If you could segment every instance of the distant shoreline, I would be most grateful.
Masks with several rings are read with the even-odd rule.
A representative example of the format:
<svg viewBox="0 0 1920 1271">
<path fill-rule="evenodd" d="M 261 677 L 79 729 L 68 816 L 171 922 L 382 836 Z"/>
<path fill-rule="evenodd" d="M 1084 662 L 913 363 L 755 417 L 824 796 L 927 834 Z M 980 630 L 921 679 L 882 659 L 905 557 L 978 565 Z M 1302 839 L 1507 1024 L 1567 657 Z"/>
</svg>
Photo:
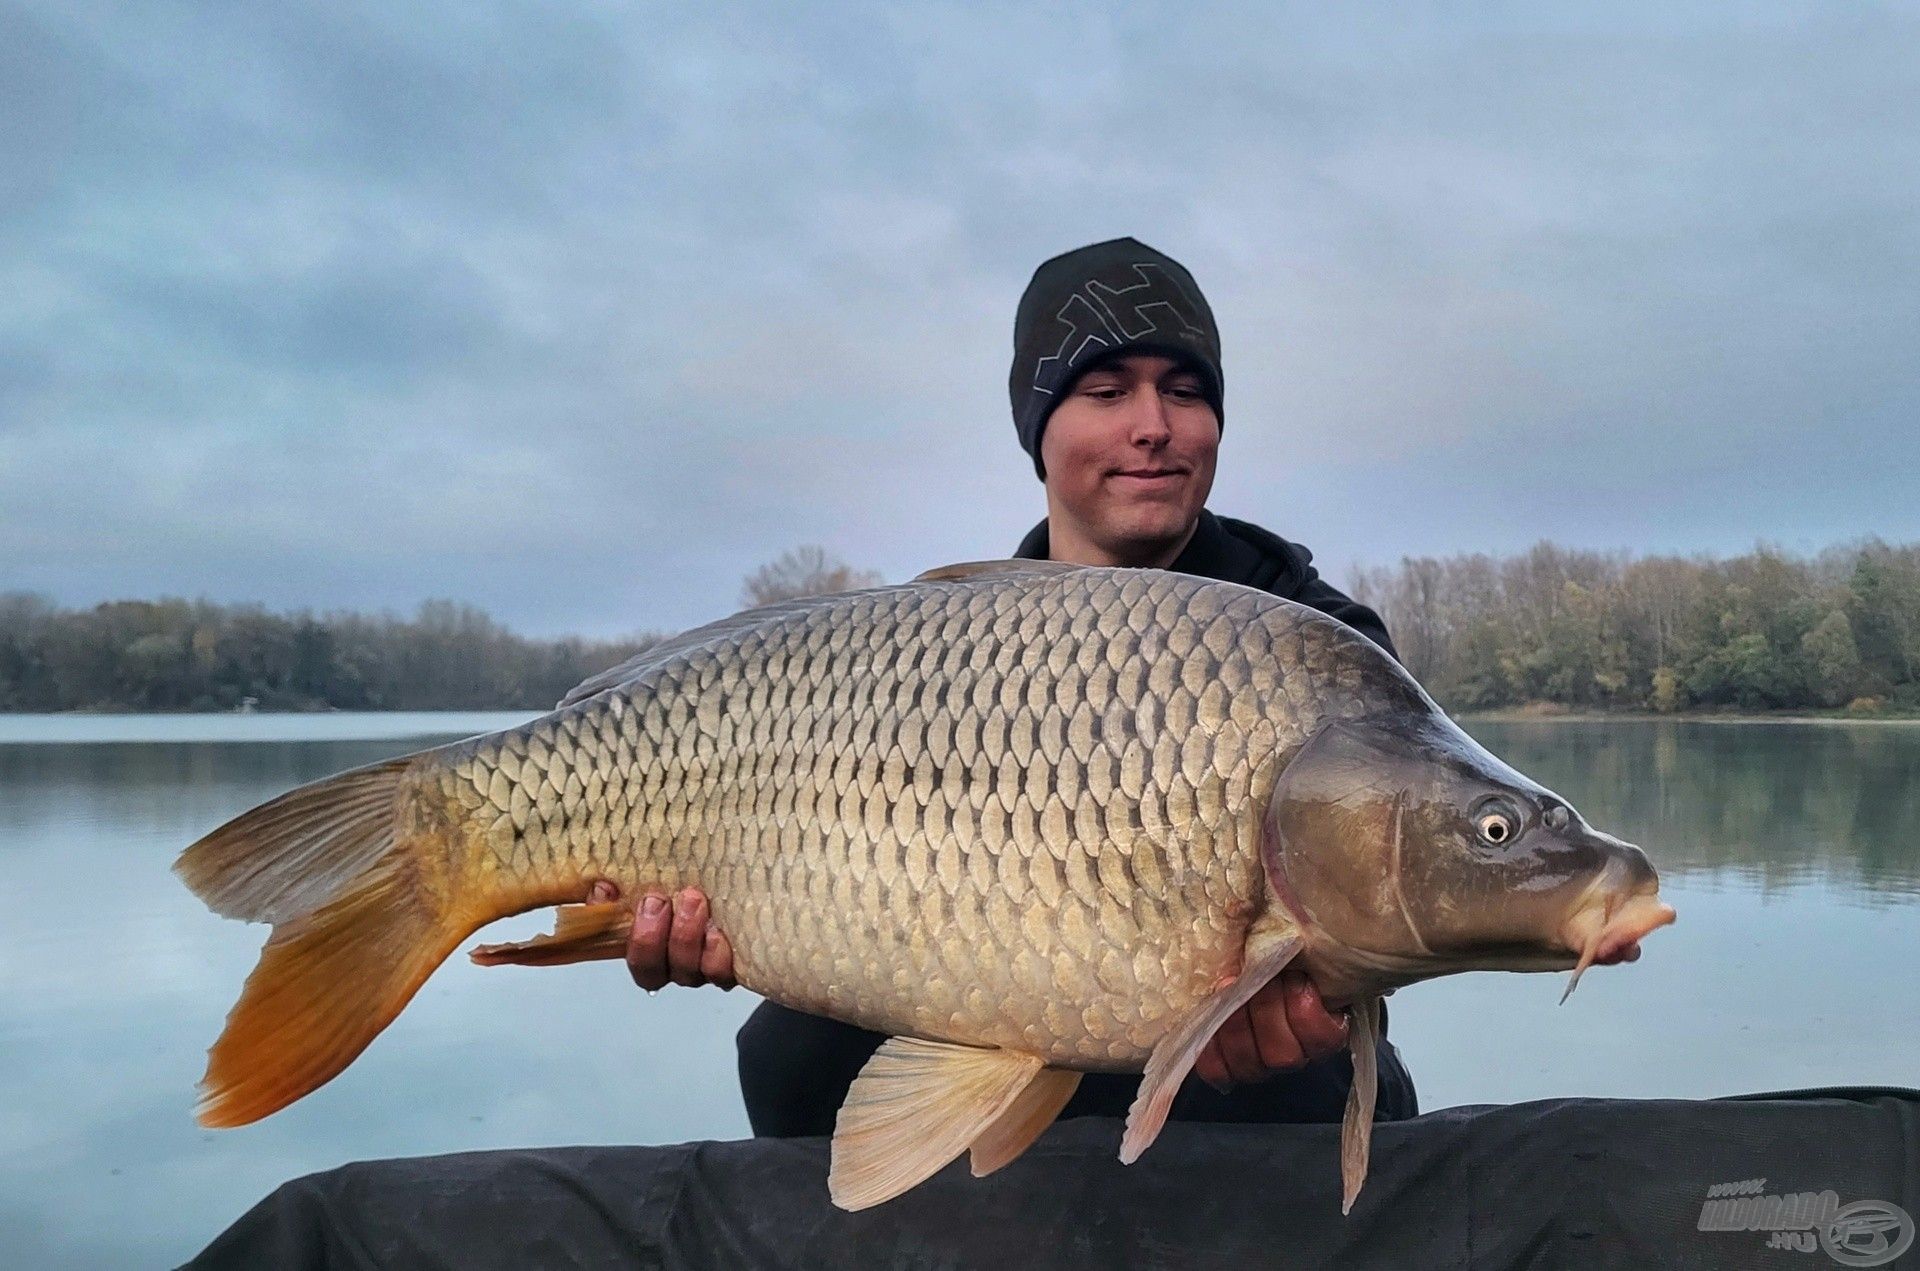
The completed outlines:
<svg viewBox="0 0 1920 1271">
<path fill-rule="evenodd" d="M 1453 719 L 1471 722 L 1510 723 L 1677 722 L 1735 724 L 1920 724 L 1920 712 L 1891 709 L 1870 714 L 1845 712 L 1696 710 L 1662 713 L 1644 710 L 1607 711 L 1536 704 L 1530 706 L 1448 712 Z M 154 711 L 99 707 L 50 712 L 0 710 L 0 717 L 127 718 L 221 718 L 255 716 L 284 717 L 358 715 L 479 714 L 527 712 L 540 714 L 553 707 L 527 706 L 488 706 L 391 709 L 362 709 L 170 711 Z"/>
<path fill-rule="evenodd" d="M 1475 711 L 1449 712 L 1454 719 L 1469 722 L 1513 723 L 1678 722 L 1741 725 L 1790 724 L 1842 724 L 1909 725 L 1920 724 L 1920 712 L 1892 710 L 1870 714 L 1850 714 L 1843 711 L 1819 713 L 1800 710 L 1778 711 L 1679 711 L 1664 713 L 1649 711 L 1598 711 L 1572 708 L 1546 710 L 1522 707 Z"/>
<path fill-rule="evenodd" d="M 482 714 L 528 712 L 539 714 L 554 710 L 555 706 L 466 706 L 367 708 L 316 707 L 309 709 L 285 708 L 241 710 L 227 709 L 190 710 L 148 710 L 120 707 L 84 707 L 53 711 L 19 711 L 0 708 L 0 717 L 73 717 L 77 718 L 152 717 L 209 718 L 259 716 L 285 717 L 296 716 L 448 714 Z"/>
</svg>

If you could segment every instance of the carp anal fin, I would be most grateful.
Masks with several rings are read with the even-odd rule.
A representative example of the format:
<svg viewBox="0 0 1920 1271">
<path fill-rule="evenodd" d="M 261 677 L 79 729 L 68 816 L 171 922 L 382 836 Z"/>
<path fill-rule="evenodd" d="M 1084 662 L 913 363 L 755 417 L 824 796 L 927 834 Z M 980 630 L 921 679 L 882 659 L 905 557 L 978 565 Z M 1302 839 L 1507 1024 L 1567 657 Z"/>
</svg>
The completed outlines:
<svg viewBox="0 0 1920 1271">
<path fill-rule="evenodd" d="M 931 1176 L 994 1126 L 1042 1071 L 1045 1063 L 1037 1056 L 1001 1049 L 988 1049 L 896 1036 L 886 1041 L 863 1067 L 838 1114 L 832 1140 L 829 1188 L 833 1203 L 844 1210 L 861 1210 L 898 1196 Z"/>
<path fill-rule="evenodd" d="M 623 958 L 630 938 L 634 912 L 631 902 L 613 901 L 595 904 L 562 905 L 556 911 L 554 932 L 524 941 L 476 946 L 469 955 L 473 963 L 484 966 L 510 965 L 553 966 L 592 960 Z"/>
<path fill-rule="evenodd" d="M 1059 1115 L 1077 1088 L 1083 1074 L 1075 1070 L 1048 1067 L 1037 1074 L 1008 1108 L 971 1143 L 969 1154 L 973 1177 L 985 1177 L 1019 1157 Z"/>
<path fill-rule="evenodd" d="M 1381 1000 L 1376 996 L 1353 1002 L 1350 1009 L 1349 1044 L 1351 1048 L 1353 1076 L 1341 1131 L 1342 1214 L 1349 1213 L 1366 1178 L 1377 1089 L 1377 1045 Z"/>
<path fill-rule="evenodd" d="M 1165 1122 L 1178 1089 L 1200 1053 L 1220 1025 L 1287 966 L 1304 944 L 1298 932 L 1289 931 L 1261 939 L 1257 936 L 1248 941 L 1248 956 L 1239 976 L 1190 1011 L 1155 1046 L 1144 1071 L 1138 1092 L 1128 1114 L 1119 1157 L 1123 1164 L 1132 1164 L 1156 1138 Z"/>
</svg>

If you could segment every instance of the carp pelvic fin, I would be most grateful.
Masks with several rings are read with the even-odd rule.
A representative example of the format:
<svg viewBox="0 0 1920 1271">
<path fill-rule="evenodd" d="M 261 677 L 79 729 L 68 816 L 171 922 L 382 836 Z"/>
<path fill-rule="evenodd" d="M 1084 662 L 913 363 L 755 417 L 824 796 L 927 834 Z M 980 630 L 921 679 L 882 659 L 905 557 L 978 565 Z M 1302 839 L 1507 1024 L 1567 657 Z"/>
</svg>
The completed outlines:
<svg viewBox="0 0 1920 1271">
<path fill-rule="evenodd" d="M 985 1177 L 1017 1158 L 1052 1124 L 1078 1087 L 1083 1074 L 1071 1069 L 1046 1068 L 1036 1075 L 1010 1106 L 973 1141 L 970 1148 L 970 1168 L 974 1177 Z"/>
<path fill-rule="evenodd" d="M 563 905 L 556 909 L 554 932 L 525 941 L 477 946 L 468 953 L 473 963 L 484 966 L 512 965 L 551 966 L 594 960 L 623 958 L 630 936 L 634 914 L 631 902 L 613 901 L 595 904 Z"/>
<path fill-rule="evenodd" d="M 1177 1091 L 1203 1048 L 1222 1023 L 1287 966 L 1300 950 L 1304 941 L 1297 932 L 1289 928 L 1277 932 L 1257 933 L 1249 939 L 1246 960 L 1239 976 L 1182 1017 L 1154 1048 L 1146 1066 L 1136 1098 L 1129 1111 L 1120 1152 L 1121 1163 L 1132 1164 L 1156 1138 L 1166 1120 Z"/>
<path fill-rule="evenodd" d="M 1353 1077 L 1341 1131 L 1342 1214 L 1349 1214 L 1367 1175 L 1372 1127 L 1377 1091 L 1377 1048 L 1381 998 L 1372 997 L 1354 1002 L 1350 1009 L 1349 1045 L 1352 1057 Z"/>
<path fill-rule="evenodd" d="M 855 1212 L 889 1200 L 924 1181 L 997 1125 L 1045 1066 L 1039 1057 L 1016 1052 L 894 1036 L 884 1043 L 862 1069 L 839 1113 L 832 1141 L 829 1189 L 834 1205 Z"/>
</svg>

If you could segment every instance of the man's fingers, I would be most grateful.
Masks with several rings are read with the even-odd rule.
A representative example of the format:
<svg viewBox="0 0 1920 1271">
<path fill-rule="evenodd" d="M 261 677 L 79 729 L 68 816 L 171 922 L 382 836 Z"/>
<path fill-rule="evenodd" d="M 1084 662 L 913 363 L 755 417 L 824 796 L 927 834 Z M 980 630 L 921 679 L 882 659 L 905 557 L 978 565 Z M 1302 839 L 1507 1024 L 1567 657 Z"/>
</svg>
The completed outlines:
<svg viewBox="0 0 1920 1271">
<path fill-rule="evenodd" d="M 672 927 L 671 911 L 665 898 L 657 893 L 647 893 L 637 908 L 627 951 L 627 965 L 636 984 L 649 991 L 656 991 L 669 982 L 668 945 Z"/>
<path fill-rule="evenodd" d="M 1210 1038 L 1197 1057 L 1193 1069 L 1195 1075 L 1221 1093 L 1227 1093 L 1232 1086 L 1216 1042 Z"/>
<path fill-rule="evenodd" d="M 1287 1010 L 1287 992 L 1281 983 L 1275 983 L 1264 987 L 1250 1002 L 1246 1009 L 1261 1062 L 1269 1073 L 1298 1067 L 1305 1062 L 1305 1053 L 1289 1022 Z"/>
<path fill-rule="evenodd" d="M 585 903 L 592 904 L 609 903 L 619 898 L 619 890 L 616 884 L 608 880 L 601 879 L 594 882 L 591 886 Z"/>
<path fill-rule="evenodd" d="M 1228 1017 L 1212 1039 L 1217 1046 L 1229 1080 L 1237 1084 L 1257 1082 L 1269 1074 L 1262 1062 L 1246 1008 L 1241 1008 Z"/>
<path fill-rule="evenodd" d="M 710 905 L 702 892 L 689 886 L 670 899 L 655 892 L 645 893 L 636 909 L 625 960 L 637 985 L 652 992 L 670 983 L 696 987 L 712 982 L 726 989 L 736 986 L 732 950 L 724 935 L 710 925 Z M 598 899 L 604 885 L 597 882 L 590 891 L 590 899 Z M 608 883 L 609 898 L 618 898 L 618 887 Z"/>
<path fill-rule="evenodd" d="M 736 986 L 730 943 L 718 928 L 709 924 L 706 930 L 700 966 L 703 976 L 710 982 L 726 991 Z"/>
<path fill-rule="evenodd" d="M 685 888 L 674 899 L 672 929 L 668 942 L 667 957 L 669 975 L 673 983 L 695 988 L 706 981 L 701 968 L 709 917 L 708 903 L 703 893 L 694 888 Z"/>
<path fill-rule="evenodd" d="M 1306 1060 L 1316 1060 L 1337 1053 L 1348 1044 L 1348 1022 L 1344 1014 L 1337 1016 L 1329 1012 L 1317 989 L 1307 977 L 1289 972 L 1282 976 L 1285 1005 L 1285 1020 Z"/>
<path fill-rule="evenodd" d="M 1256 993 L 1247 1005 L 1228 1017 L 1195 1059 L 1193 1073 L 1218 1089 L 1261 1081 L 1279 1071 L 1297 1068 L 1310 1061 L 1338 1052 L 1347 1044 L 1347 1019 L 1330 1013 L 1309 979 L 1301 973 L 1288 972 Z"/>
</svg>

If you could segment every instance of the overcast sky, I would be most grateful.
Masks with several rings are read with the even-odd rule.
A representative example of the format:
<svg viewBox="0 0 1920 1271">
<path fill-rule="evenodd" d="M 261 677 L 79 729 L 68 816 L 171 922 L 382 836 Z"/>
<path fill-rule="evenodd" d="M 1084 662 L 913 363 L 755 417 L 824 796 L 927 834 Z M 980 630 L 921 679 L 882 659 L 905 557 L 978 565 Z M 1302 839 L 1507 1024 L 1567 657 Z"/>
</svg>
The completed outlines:
<svg viewBox="0 0 1920 1271">
<path fill-rule="evenodd" d="M 1183 260 L 1208 294 L 1224 332 L 1227 424 L 1212 506 L 1308 544 L 1331 575 L 1408 554 L 1516 550 L 1542 537 L 1580 546 L 1692 552 L 1920 534 L 1920 12 L 1913 7 L 1700 4 L 1394 7 L 1390 21 L 1349 6 L 1050 8 L 980 5 L 305 4 L 0 3 L 0 590 L 26 587 L 70 603 L 165 594 L 408 612 L 432 595 L 470 601 L 530 633 L 679 628 L 734 609 L 743 573 L 808 541 L 897 579 L 937 562 L 1004 554 L 1043 510 L 1042 493 L 1015 441 L 1005 391 L 1013 306 L 1043 256 L 1128 233 Z"/>
</svg>

